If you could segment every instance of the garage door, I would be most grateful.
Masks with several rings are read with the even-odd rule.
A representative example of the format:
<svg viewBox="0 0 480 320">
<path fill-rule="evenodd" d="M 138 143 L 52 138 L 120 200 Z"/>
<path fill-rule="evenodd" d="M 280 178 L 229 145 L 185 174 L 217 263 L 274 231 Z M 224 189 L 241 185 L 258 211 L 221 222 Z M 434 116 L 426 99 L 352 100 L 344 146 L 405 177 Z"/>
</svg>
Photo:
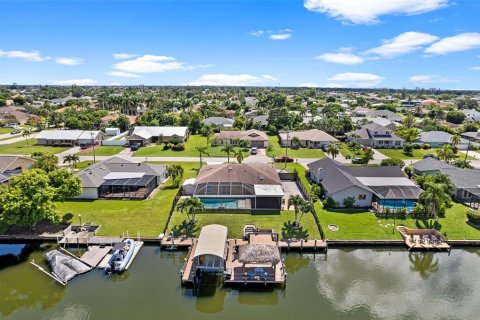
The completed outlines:
<svg viewBox="0 0 480 320">
<path fill-rule="evenodd" d="M 262 141 L 252 141 L 251 144 L 252 147 L 256 147 L 263 148 L 264 146 L 264 142 Z"/>
</svg>

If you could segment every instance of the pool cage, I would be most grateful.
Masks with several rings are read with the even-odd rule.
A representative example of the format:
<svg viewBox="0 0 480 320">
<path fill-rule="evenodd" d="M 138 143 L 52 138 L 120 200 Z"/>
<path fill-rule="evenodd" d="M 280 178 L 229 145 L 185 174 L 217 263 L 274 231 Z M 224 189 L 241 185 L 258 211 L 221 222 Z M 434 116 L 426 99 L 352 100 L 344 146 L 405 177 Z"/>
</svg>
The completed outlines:
<svg viewBox="0 0 480 320">
<path fill-rule="evenodd" d="M 255 197 L 255 191 L 253 185 L 240 182 L 208 182 L 206 183 L 201 183 L 197 185 L 194 191 L 194 196 L 250 196 Z"/>
<path fill-rule="evenodd" d="M 415 206 L 422 189 L 417 186 L 378 186 L 376 187 L 371 187 L 375 193 L 374 200 L 372 203 L 373 208 L 378 212 L 383 213 L 387 211 L 395 212 L 401 209 L 405 209 L 409 212 L 411 212 Z"/>
</svg>

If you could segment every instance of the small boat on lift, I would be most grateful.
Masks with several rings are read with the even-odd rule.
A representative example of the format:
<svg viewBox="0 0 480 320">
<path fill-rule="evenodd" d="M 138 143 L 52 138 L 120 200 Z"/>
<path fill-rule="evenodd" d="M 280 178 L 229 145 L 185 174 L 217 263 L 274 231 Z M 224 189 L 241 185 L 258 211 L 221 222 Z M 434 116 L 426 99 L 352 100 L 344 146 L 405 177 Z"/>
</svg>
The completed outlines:
<svg viewBox="0 0 480 320">
<path fill-rule="evenodd" d="M 129 262 L 133 257 L 135 249 L 135 241 L 131 239 L 125 239 L 125 240 L 114 245 L 113 249 L 114 251 L 105 269 L 106 273 L 118 272 L 122 272 L 127 266 Z"/>
</svg>

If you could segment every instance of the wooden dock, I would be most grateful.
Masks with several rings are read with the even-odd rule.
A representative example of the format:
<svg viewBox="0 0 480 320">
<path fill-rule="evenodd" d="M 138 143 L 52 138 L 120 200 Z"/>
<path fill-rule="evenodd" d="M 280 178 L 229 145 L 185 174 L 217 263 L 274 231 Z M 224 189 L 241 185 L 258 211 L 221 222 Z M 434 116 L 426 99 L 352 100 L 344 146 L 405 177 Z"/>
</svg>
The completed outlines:
<svg viewBox="0 0 480 320">
<path fill-rule="evenodd" d="M 68 235 L 59 240 L 58 244 L 65 246 L 72 245 L 95 245 L 99 246 L 104 245 L 108 245 L 112 246 L 116 243 L 121 242 L 125 239 L 121 237 L 107 237 L 97 236 L 89 237 L 88 235 L 84 235 L 77 233 L 74 235 Z"/>
<path fill-rule="evenodd" d="M 452 247 L 446 242 L 446 238 L 438 231 L 434 229 L 411 229 L 404 226 L 398 226 L 397 229 L 403 237 L 405 244 L 409 249 L 409 251 L 414 250 L 444 250 L 449 251 Z"/>
<path fill-rule="evenodd" d="M 97 267 L 97 266 L 111 250 L 113 248 L 110 246 L 89 246 L 87 251 L 80 257 L 80 260 L 91 267 Z"/>
</svg>

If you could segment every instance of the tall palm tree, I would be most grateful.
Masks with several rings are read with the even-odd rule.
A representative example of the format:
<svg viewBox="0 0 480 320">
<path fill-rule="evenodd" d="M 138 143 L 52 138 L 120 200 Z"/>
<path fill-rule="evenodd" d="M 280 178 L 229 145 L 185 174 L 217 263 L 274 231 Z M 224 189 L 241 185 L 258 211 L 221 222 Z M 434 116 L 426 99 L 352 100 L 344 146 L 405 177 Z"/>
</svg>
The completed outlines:
<svg viewBox="0 0 480 320">
<path fill-rule="evenodd" d="M 437 154 L 439 158 L 443 160 L 447 163 L 449 163 L 451 159 L 453 159 L 455 156 L 454 152 L 450 145 L 444 145 L 441 149 L 437 150 Z"/>
<path fill-rule="evenodd" d="M 244 161 L 244 156 L 242 151 L 241 149 L 234 151 L 234 157 L 236 157 L 238 163 L 242 163 L 243 159 Z"/>
<path fill-rule="evenodd" d="M 26 144 L 27 148 L 28 146 L 28 138 L 31 134 L 30 130 L 25 130 L 22 132 L 22 136 L 25 138 Z"/>
<path fill-rule="evenodd" d="M 361 157 L 366 165 L 367 164 L 370 163 L 368 162 L 374 159 L 374 152 L 372 148 L 366 148 L 363 152 Z"/>
<path fill-rule="evenodd" d="M 230 153 L 233 153 L 235 150 L 233 146 L 231 145 L 227 145 L 225 146 L 220 150 L 223 152 L 227 153 L 228 161 L 227 161 L 229 164 L 230 157 Z"/>
<path fill-rule="evenodd" d="M 446 191 L 444 185 L 439 183 L 433 183 L 429 182 L 425 184 L 425 191 L 421 193 L 419 199 L 422 204 L 429 209 L 429 214 L 436 220 L 438 220 L 438 215 L 441 209 L 450 202 L 450 195 Z"/>
<path fill-rule="evenodd" d="M 201 167 L 202 167 L 203 161 L 203 155 L 208 155 L 207 151 L 206 153 L 207 147 L 208 146 L 196 146 L 195 149 L 199 152 L 200 166 Z"/>
<path fill-rule="evenodd" d="M 301 208 L 305 203 L 305 202 L 301 196 L 299 195 L 290 196 L 287 202 L 289 210 L 292 205 L 294 208 L 294 225 L 297 226 L 298 226 L 298 213 L 300 212 Z"/>
<path fill-rule="evenodd" d="M 331 155 L 334 160 L 339 153 L 340 151 L 340 148 L 338 144 L 336 143 L 330 143 L 327 147 L 327 153 Z"/>
<path fill-rule="evenodd" d="M 457 147 L 460 142 L 461 142 L 461 138 L 459 134 L 458 133 L 453 135 L 452 136 L 450 140 L 451 143 L 455 151 L 456 149 L 457 151 Z"/>
<path fill-rule="evenodd" d="M 79 156 L 76 154 L 72 154 L 71 156 L 71 160 L 73 164 L 73 167 L 76 168 L 76 165 L 80 160 Z"/>
<path fill-rule="evenodd" d="M 195 212 L 198 210 L 202 210 L 204 207 L 203 203 L 197 198 L 193 197 L 189 197 L 191 198 L 186 198 L 179 201 L 177 205 L 177 210 L 183 213 L 186 213 L 188 218 L 189 218 L 190 223 L 195 223 Z"/>
<path fill-rule="evenodd" d="M 167 169 L 169 174 L 172 178 L 173 185 L 174 187 L 178 187 L 180 183 L 183 178 L 184 170 L 182 166 L 177 164 L 172 164 L 174 165 L 169 165 Z"/>
</svg>

